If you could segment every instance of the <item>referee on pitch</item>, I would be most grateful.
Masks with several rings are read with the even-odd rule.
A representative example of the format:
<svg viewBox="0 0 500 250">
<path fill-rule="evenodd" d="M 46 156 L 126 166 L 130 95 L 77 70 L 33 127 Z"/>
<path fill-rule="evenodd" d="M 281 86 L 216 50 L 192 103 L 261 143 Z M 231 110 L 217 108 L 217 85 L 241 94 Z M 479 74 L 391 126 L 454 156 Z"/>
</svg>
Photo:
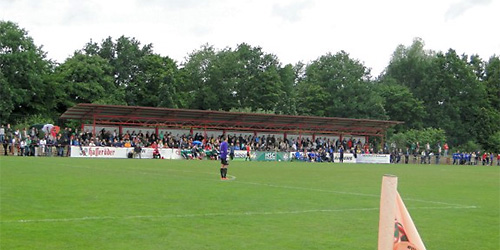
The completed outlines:
<svg viewBox="0 0 500 250">
<path fill-rule="evenodd" d="M 220 171 L 222 181 L 223 180 L 227 180 L 227 176 L 226 178 L 227 172 L 227 166 L 229 165 L 227 160 L 228 152 L 228 140 L 226 136 L 225 135 L 222 143 L 221 142 L 220 149 L 221 168 Z"/>
</svg>

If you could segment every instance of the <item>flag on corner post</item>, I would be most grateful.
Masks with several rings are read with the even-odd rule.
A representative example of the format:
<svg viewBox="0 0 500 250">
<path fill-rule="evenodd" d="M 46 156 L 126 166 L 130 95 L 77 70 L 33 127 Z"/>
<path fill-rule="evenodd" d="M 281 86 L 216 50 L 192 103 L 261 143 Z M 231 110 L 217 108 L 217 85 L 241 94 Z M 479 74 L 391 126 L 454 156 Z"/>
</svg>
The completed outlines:
<svg viewBox="0 0 500 250">
<path fill-rule="evenodd" d="M 409 213 L 397 190 L 397 177 L 390 175 L 384 175 L 382 185 L 380 208 L 379 233 L 378 250 L 426 250 L 424 245 Z"/>
</svg>

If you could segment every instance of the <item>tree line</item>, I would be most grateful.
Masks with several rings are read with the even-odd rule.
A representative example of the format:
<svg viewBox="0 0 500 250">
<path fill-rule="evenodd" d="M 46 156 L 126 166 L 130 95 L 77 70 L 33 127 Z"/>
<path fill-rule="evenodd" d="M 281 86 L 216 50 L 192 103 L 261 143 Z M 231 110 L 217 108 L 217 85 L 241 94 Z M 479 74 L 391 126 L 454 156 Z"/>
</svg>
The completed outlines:
<svg viewBox="0 0 500 250">
<path fill-rule="evenodd" d="M 262 112 L 278 114 L 358 118 L 405 121 L 388 132 L 388 137 L 406 145 L 414 139 L 415 131 L 431 131 L 441 133 L 446 137 L 437 136 L 452 146 L 465 145 L 500 152 L 500 57 L 494 54 L 486 61 L 476 55 L 457 54 L 452 48 L 445 52 L 425 50 L 423 39 L 416 38 L 410 46 L 401 45 L 396 48 L 388 65 L 380 76 L 372 76 L 369 68 L 346 52 L 328 53 L 309 63 L 282 64 L 277 56 L 266 52 L 262 48 L 243 43 L 231 48 L 218 49 L 206 44 L 188 54 L 184 62 L 178 62 L 154 52 L 152 44 L 143 44 L 135 38 L 122 36 L 116 39 L 109 37 L 97 42 L 91 40 L 60 64 L 48 59 L 42 45 L 38 47 L 27 31 L 10 21 L 0 21 L 0 117 L 2 124 L 32 122 L 42 119 L 56 120 L 67 109 L 79 103 L 87 103 L 252 112 Z"/>
</svg>

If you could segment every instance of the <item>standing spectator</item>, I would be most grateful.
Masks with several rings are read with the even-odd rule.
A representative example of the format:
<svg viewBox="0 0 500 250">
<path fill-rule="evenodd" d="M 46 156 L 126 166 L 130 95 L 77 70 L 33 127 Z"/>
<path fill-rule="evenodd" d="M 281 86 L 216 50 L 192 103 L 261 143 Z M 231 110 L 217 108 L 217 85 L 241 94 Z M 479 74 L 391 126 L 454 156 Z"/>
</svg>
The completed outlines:
<svg viewBox="0 0 500 250">
<path fill-rule="evenodd" d="M 425 153 L 427 160 L 426 158 L 427 162 L 425 163 L 431 164 L 430 144 L 428 143 L 426 143 L 425 148 Z"/>
<path fill-rule="evenodd" d="M 28 133 L 26 129 L 27 128 L 23 128 L 22 134 L 20 135 L 22 135 L 22 139 L 24 139 L 28 137 Z"/>
<path fill-rule="evenodd" d="M 408 164 L 410 156 L 410 150 L 407 146 L 405 154 L 405 164 Z"/>
<path fill-rule="evenodd" d="M 28 135 L 24 141 L 25 141 L 25 155 L 28 156 L 32 156 L 32 150 L 31 152 L 32 145 L 32 141 L 30 137 Z"/>
<path fill-rule="evenodd" d="M 140 160 L 141 158 L 142 160 L 142 149 L 140 140 L 136 140 L 138 141 L 136 142 L 134 148 L 134 152 L 135 156 L 138 156 Z"/>
<path fill-rule="evenodd" d="M 421 155 L 421 159 L 420 164 L 425 164 L 426 162 L 427 157 L 426 152 L 425 150 L 422 150 Z"/>
<path fill-rule="evenodd" d="M 233 160 L 235 155 L 235 148 L 234 143 L 231 143 L 230 149 L 230 153 L 229 155 L 231 160 Z"/>
<path fill-rule="evenodd" d="M 46 154 L 46 146 L 47 142 L 45 138 L 46 137 L 42 137 L 42 138 L 39 143 L 40 153 L 38 153 L 42 156 Z"/>
<path fill-rule="evenodd" d="M 22 156 L 25 156 L 25 148 L 26 142 L 25 140 L 21 140 L 20 145 L 20 154 L 18 155 Z"/>
<path fill-rule="evenodd" d="M 3 144 L 5 137 L 5 129 L 3 123 L 0 128 L 0 142 L 2 142 Z"/>
<path fill-rule="evenodd" d="M 344 150 L 343 146 L 340 146 L 339 151 L 340 155 L 339 160 L 340 163 L 343 163 L 344 157 Z"/>
<path fill-rule="evenodd" d="M 500 166 L 500 153 L 497 153 L 497 166 Z"/>
<path fill-rule="evenodd" d="M 4 156 L 8 156 L 8 144 L 9 146 L 8 140 L 9 139 L 5 138 L 4 139 L 2 142 L 4 150 Z"/>
<path fill-rule="evenodd" d="M 72 130 L 71 128 L 67 128 L 67 130 L 65 130 L 66 134 L 65 139 L 65 147 L 67 148 L 66 151 L 66 156 L 69 157 L 71 152 L 71 144 L 72 134 Z"/>
<path fill-rule="evenodd" d="M 60 135 L 57 136 L 56 144 L 57 152 L 57 156 L 59 156 L 63 157 L 64 155 L 64 150 L 65 142 L 64 138 Z"/>
<path fill-rule="evenodd" d="M 450 160 L 448 156 L 449 148 L 448 144 L 445 141 L 444 147 L 443 145 L 444 151 L 444 156 L 446 160 L 446 164 L 449 164 L 450 162 Z"/>
<path fill-rule="evenodd" d="M 39 143 L 38 138 L 36 135 L 31 138 L 31 148 L 30 146 L 31 152 L 31 156 L 37 156 L 37 151 L 38 145 Z"/>
<path fill-rule="evenodd" d="M 248 161 L 251 161 L 251 146 L 248 144 L 247 143 L 246 148 L 247 154 L 245 158 L 245 162 L 248 158 Z"/>
<path fill-rule="evenodd" d="M 14 151 L 16 144 L 17 140 L 18 140 L 16 136 L 12 136 L 10 142 L 10 151 L 11 155 L 14 155 L 15 151 L 14 153 L 15 149 Z"/>
<path fill-rule="evenodd" d="M 435 157 L 436 159 L 436 164 L 439 164 L 440 162 L 440 158 L 442 151 L 442 149 L 440 143 L 438 143 L 437 148 L 437 152 Z"/>
</svg>

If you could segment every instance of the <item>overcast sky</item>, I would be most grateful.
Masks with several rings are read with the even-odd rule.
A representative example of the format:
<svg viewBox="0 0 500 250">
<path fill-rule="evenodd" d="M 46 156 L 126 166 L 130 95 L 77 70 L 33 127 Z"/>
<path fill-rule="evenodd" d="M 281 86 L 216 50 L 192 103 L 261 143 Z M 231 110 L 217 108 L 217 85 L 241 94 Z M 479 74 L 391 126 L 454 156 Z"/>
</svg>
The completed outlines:
<svg viewBox="0 0 500 250">
<path fill-rule="evenodd" d="M 400 43 L 408 47 L 416 36 L 423 39 L 428 50 L 445 51 L 452 47 L 460 54 L 478 54 L 486 61 L 491 55 L 500 55 L 500 0 L 323 0 L 300 0 L 294 1 L 262 0 L 75 0 L 0 0 L 0 20 L 13 21 L 28 32 L 38 46 L 42 45 L 48 57 L 61 63 L 75 51 L 82 48 L 90 39 L 99 43 L 108 36 L 116 39 L 121 36 L 134 37 L 143 44 L 153 43 L 155 53 L 183 62 L 188 54 L 204 44 L 212 45 L 219 50 L 228 47 L 234 48 L 241 43 L 262 47 L 264 52 L 275 54 L 282 63 L 310 62 L 329 52 L 334 53 L 343 50 L 372 70 L 372 75 L 376 76 L 386 67 L 395 49 Z"/>
</svg>

